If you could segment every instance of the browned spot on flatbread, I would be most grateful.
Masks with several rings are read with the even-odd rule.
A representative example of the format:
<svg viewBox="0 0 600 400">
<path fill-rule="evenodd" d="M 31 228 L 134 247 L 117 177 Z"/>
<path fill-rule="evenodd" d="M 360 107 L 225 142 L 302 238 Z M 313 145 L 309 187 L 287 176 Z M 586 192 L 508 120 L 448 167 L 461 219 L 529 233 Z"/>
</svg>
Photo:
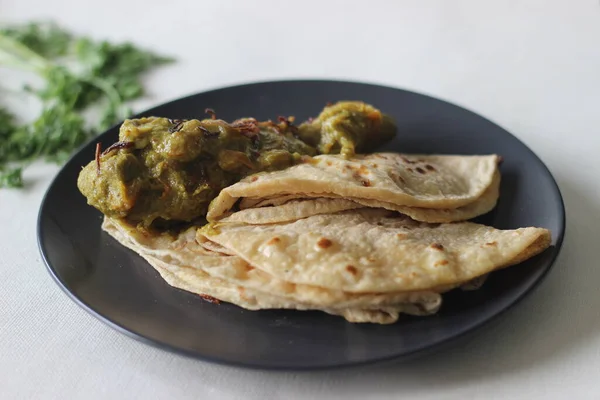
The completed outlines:
<svg viewBox="0 0 600 400">
<path fill-rule="evenodd" d="M 324 249 L 331 247 L 333 245 L 332 241 L 326 238 L 322 238 L 317 242 L 317 246 Z"/>
<path fill-rule="evenodd" d="M 441 251 L 445 250 L 444 249 L 443 245 L 438 243 L 434 243 L 429 246 L 433 249 Z"/>
<path fill-rule="evenodd" d="M 220 301 L 217 299 L 209 295 L 203 294 L 199 294 L 200 297 L 204 300 L 210 303 L 216 304 L 220 304 Z"/>
<path fill-rule="evenodd" d="M 279 237 L 274 237 L 270 239 L 266 244 L 269 245 L 274 245 L 282 241 L 281 240 Z"/>
<path fill-rule="evenodd" d="M 495 241 L 491 241 L 493 242 L 488 242 L 484 244 L 487 246 L 496 246 L 497 244 L 497 242 Z"/>
<path fill-rule="evenodd" d="M 369 179 L 363 177 L 357 172 L 356 171 L 353 175 L 353 178 L 361 184 L 361 185 L 365 187 L 369 187 L 373 184 L 372 183 Z"/>
<path fill-rule="evenodd" d="M 449 262 L 446 260 L 440 260 L 442 261 L 438 261 L 434 263 L 434 266 L 440 266 L 447 265 Z"/>
<path fill-rule="evenodd" d="M 332 166 L 332 162 L 330 161 L 326 161 L 326 165 L 328 166 Z"/>
<path fill-rule="evenodd" d="M 422 174 L 426 174 L 426 172 L 423 168 L 419 167 L 418 168 L 417 166 L 416 171 Z"/>
<path fill-rule="evenodd" d="M 433 165 L 428 164 L 424 166 L 426 167 L 425 168 L 430 171 L 436 171 L 435 167 L 431 166 Z"/>
<path fill-rule="evenodd" d="M 390 173 L 390 177 L 391 177 L 393 181 L 397 183 L 398 182 L 405 183 L 405 181 L 403 177 L 394 173 Z"/>
<path fill-rule="evenodd" d="M 403 233 L 399 233 L 395 236 L 399 239 L 405 239 L 409 236 L 407 234 Z"/>
<path fill-rule="evenodd" d="M 355 276 L 357 275 L 358 271 L 356 267 L 352 265 L 347 265 L 345 269 L 351 274 Z"/>
<path fill-rule="evenodd" d="M 258 177 L 256 176 L 252 176 L 250 179 L 251 182 L 256 182 L 258 179 Z"/>
<path fill-rule="evenodd" d="M 414 170 L 413 169 L 409 167 L 408 169 L 407 167 L 407 171 L 410 172 L 414 172 Z"/>
<path fill-rule="evenodd" d="M 282 291 L 285 293 L 291 293 L 295 291 L 296 289 L 296 285 L 293 283 L 288 282 L 284 282 L 282 285 Z"/>
</svg>

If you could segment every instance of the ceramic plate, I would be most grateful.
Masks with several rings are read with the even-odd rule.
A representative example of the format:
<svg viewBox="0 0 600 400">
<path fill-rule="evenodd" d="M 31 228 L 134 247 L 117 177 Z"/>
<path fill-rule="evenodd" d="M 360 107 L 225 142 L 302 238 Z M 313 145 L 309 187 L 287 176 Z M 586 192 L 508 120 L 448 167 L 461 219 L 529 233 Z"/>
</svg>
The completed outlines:
<svg viewBox="0 0 600 400">
<path fill-rule="evenodd" d="M 453 291 L 445 295 L 443 306 L 437 315 L 421 318 L 404 316 L 394 325 L 350 324 L 342 318 L 319 312 L 293 311 L 248 311 L 229 304 L 210 304 L 194 294 L 170 287 L 143 259 L 119 244 L 100 229 L 102 215 L 88 204 L 75 185 L 80 168 L 94 158 L 95 143 L 100 140 L 105 147 L 117 140 L 118 127 L 111 129 L 81 149 L 64 167 L 51 185 L 40 209 L 38 231 L 39 246 L 48 269 L 58 284 L 76 303 L 112 327 L 141 341 L 204 360 L 256 368 L 299 370 L 347 366 L 405 357 L 433 347 L 473 330 L 514 305 L 532 290 L 549 271 L 559 251 L 564 234 L 565 214 L 560 192 L 550 172 L 535 154 L 510 133 L 481 116 L 452 104 L 416 93 L 382 86 L 338 81 L 279 81 L 230 87 L 197 94 L 162 105 L 140 114 L 180 118 L 204 117 L 203 110 L 208 107 L 215 109 L 220 119 L 229 120 L 250 115 L 259 119 L 274 119 L 281 115 L 295 115 L 299 122 L 317 114 L 327 102 L 342 100 L 361 100 L 372 104 L 394 117 L 399 127 L 397 138 L 379 150 L 405 153 L 478 154 L 496 153 L 503 157 L 501 193 L 497 209 L 477 220 L 501 229 L 535 226 L 546 227 L 553 232 L 552 248 L 520 265 L 494 273 L 480 290 L 472 292 Z"/>
</svg>

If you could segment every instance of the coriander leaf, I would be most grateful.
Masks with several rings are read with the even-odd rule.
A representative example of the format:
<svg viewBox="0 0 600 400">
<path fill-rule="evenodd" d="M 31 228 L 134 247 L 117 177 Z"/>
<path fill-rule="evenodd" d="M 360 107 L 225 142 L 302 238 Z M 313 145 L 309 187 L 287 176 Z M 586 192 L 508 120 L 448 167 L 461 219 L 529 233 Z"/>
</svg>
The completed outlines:
<svg viewBox="0 0 600 400">
<path fill-rule="evenodd" d="M 84 102 L 82 94 L 87 93 L 88 89 L 85 82 L 83 82 L 65 68 L 60 66 L 54 66 L 46 71 L 43 75 L 47 82 L 43 88 L 34 92 L 44 101 L 52 101 L 61 102 L 72 106 L 81 109 L 88 105 L 90 101 Z"/>
<path fill-rule="evenodd" d="M 141 97 L 144 93 L 140 75 L 154 67 L 173 62 L 171 58 L 162 57 L 136 47 L 130 43 L 119 44 L 115 45 L 105 41 L 95 43 L 86 38 L 77 40 L 75 47 L 75 52 L 80 62 L 86 66 L 89 76 L 101 77 L 116 90 L 123 102 Z"/>
<path fill-rule="evenodd" d="M 51 23 L 29 23 L 22 26 L 15 26 L 0 30 L 1 33 L 21 43 L 37 54 L 52 59 L 66 55 L 72 40 L 71 35 L 56 25 Z"/>
<path fill-rule="evenodd" d="M 17 128 L 15 122 L 15 116 L 3 108 L 0 108 L 0 169 L 2 168 L 9 156 L 10 152 L 9 141 L 11 136 L 13 135 Z"/>
<path fill-rule="evenodd" d="M 19 127 L 3 140 L 2 145 L 3 150 L 0 154 L 0 166 L 6 165 L 12 162 L 23 162 L 32 160 L 44 156 L 47 160 L 59 162 L 64 161 L 72 151 L 91 138 L 90 132 L 84 128 L 84 119 L 71 108 L 60 102 L 45 108 L 40 116 L 30 125 Z"/>
<path fill-rule="evenodd" d="M 18 188 L 23 187 L 22 172 L 22 167 L 15 167 L 17 168 L 0 169 L 0 188 Z"/>
<path fill-rule="evenodd" d="M 61 162 L 65 161 L 73 151 L 92 137 L 91 132 L 85 128 L 85 122 L 82 116 L 74 109 L 63 103 L 57 103 L 49 107 L 45 108 L 39 118 L 29 127 L 28 131 L 30 142 L 36 144 L 34 157 L 44 156 L 48 161 Z"/>
<path fill-rule="evenodd" d="M 4 139 L 8 137 L 16 128 L 14 115 L 4 108 L 0 107 L 0 139 Z M 2 151 L 2 146 L 0 148 L 0 155 Z M 1 160 L 1 155 L 0 158 Z M 1 146 L 1 142 L 0 145 Z"/>
</svg>

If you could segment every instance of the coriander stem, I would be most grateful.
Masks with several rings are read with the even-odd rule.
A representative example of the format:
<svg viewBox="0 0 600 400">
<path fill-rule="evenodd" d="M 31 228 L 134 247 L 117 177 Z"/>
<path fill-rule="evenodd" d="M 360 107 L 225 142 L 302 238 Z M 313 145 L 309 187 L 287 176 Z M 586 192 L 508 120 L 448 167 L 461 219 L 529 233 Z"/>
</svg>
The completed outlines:
<svg viewBox="0 0 600 400">
<path fill-rule="evenodd" d="M 0 33 L 0 64 L 8 65 L 13 67 L 32 71 L 40 73 L 50 68 L 52 64 L 46 59 L 19 42 L 7 36 Z"/>
<path fill-rule="evenodd" d="M 81 79 L 95 86 L 101 90 L 105 92 L 109 100 L 109 102 L 113 104 L 115 110 L 119 110 L 122 106 L 123 102 L 118 92 L 110 85 L 101 79 L 90 77 L 82 77 Z M 125 117 L 125 115 L 121 115 L 118 117 Z M 124 114 L 122 111 L 120 114 Z"/>
<path fill-rule="evenodd" d="M 95 86 L 101 90 L 105 92 L 108 97 L 110 102 L 116 105 L 122 103 L 120 96 L 116 90 L 111 86 L 101 79 L 89 77 L 82 77 L 81 79 Z"/>
</svg>

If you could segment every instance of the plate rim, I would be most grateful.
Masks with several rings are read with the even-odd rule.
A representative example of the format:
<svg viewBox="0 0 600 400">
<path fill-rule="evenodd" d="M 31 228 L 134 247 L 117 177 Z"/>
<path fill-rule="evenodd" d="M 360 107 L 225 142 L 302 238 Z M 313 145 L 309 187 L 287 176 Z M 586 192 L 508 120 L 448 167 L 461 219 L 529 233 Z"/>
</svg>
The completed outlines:
<svg viewBox="0 0 600 400">
<path fill-rule="evenodd" d="M 115 124 L 77 148 L 51 181 L 41 201 L 36 221 L 36 235 L 37 247 L 47 271 L 63 292 L 76 304 L 86 312 L 116 331 L 147 345 L 197 360 L 231 367 L 255 370 L 299 372 L 353 368 L 412 358 L 428 351 L 439 349 L 442 345 L 450 343 L 479 330 L 486 325 L 506 314 L 534 292 L 546 278 L 554 266 L 561 252 L 566 230 L 566 212 L 563 197 L 557 182 L 547 165 L 533 150 L 517 137 L 500 125 L 484 116 L 456 103 L 412 90 L 365 81 L 329 79 L 284 79 L 253 81 L 208 89 L 170 100 L 137 113 L 127 118 L 136 118 L 151 113 L 156 109 L 168 106 L 176 102 L 186 101 L 197 96 L 221 91 L 268 84 L 300 84 L 307 83 L 326 84 L 331 83 L 361 85 L 402 92 L 423 97 L 461 109 L 499 128 L 518 142 L 540 164 L 552 183 L 552 190 L 557 197 L 560 213 L 557 217 L 558 228 L 554 253 L 539 277 L 523 292 L 516 296 L 502 309 L 457 334 L 430 342 L 407 352 L 391 354 L 387 356 L 355 361 L 337 362 L 320 365 L 302 365 L 298 366 L 282 365 L 266 365 L 255 362 L 229 361 L 227 359 L 203 355 L 165 343 L 129 329 L 103 315 L 71 291 L 58 275 L 47 258 L 46 249 L 42 235 L 43 216 L 50 194 L 75 157 L 86 147 L 122 123 Z"/>
</svg>

